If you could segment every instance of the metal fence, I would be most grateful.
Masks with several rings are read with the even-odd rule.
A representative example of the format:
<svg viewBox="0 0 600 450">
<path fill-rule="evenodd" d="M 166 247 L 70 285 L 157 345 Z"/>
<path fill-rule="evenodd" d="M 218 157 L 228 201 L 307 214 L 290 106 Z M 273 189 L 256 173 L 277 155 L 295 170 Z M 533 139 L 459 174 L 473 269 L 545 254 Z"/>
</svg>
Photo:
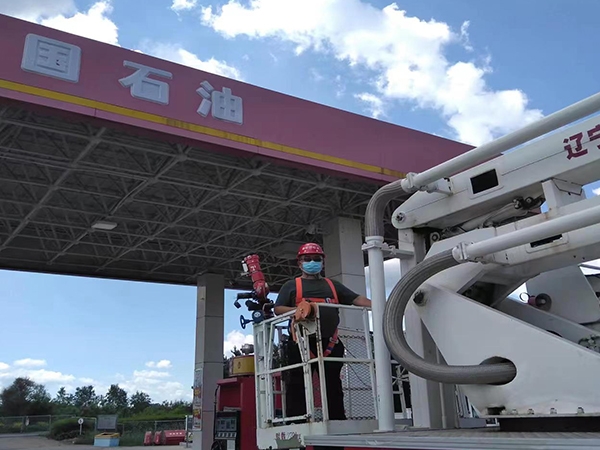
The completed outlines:
<svg viewBox="0 0 600 450">
<path fill-rule="evenodd" d="M 0 416 L 0 434 L 37 433 L 45 433 L 49 432 L 53 424 L 60 420 L 69 419 L 75 419 L 84 418 L 84 424 L 92 424 L 95 431 L 97 418 L 93 417 L 83 417 L 76 415 L 41 415 L 39 416 Z M 122 434 L 131 434 L 144 433 L 148 431 L 156 432 L 166 430 L 186 430 L 186 417 L 179 420 L 135 420 L 123 419 L 119 420 L 117 425 L 118 431 Z"/>
<path fill-rule="evenodd" d="M 59 420 L 71 418 L 74 416 L 66 415 L 41 415 L 37 416 L 0 416 L 0 433 L 3 434 L 24 433 L 49 432 L 52 424 L 53 423 Z"/>
<path fill-rule="evenodd" d="M 180 420 L 147 420 L 143 421 L 129 420 L 125 419 L 118 423 L 118 428 L 121 434 L 145 433 L 146 431 L 158 432 L 166 430 L 186 430 L 186 421 L 184 417 Z"/>
</svg>

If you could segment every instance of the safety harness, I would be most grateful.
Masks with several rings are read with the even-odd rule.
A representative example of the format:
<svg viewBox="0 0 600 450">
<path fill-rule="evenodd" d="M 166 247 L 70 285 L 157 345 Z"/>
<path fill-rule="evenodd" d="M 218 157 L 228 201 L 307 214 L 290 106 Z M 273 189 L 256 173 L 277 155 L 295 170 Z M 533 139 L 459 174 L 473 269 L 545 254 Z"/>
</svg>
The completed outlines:
<svg viewBox="0 0 600 450">
<path fill-rule="evenodd" d="M 336 290 L 330 279 L 324 277 L 324 279 L 328 284 L 333 294 L 333 298 L 305 298 L 303 295 L 302 278 L 299 277 L 295 279 L 296 285 L 296 297 L 295 301 L 296 305 L 296 313 L 294 316 L 294 320 L 299 321 L 313 318 L 316 313 L 317 303 L 322 303 L 339 304 L 339 302 Z M 335 331 L 323 353 L 324 358 L 325 357 L 329 356 L 338 342 L 338 328 L 336 327 Z M 292 323 L 292 338 L 297 342 L 296 334 Z M 315 358 L 314 354 L 310 350 L 311 358 Z"/>
</svg>

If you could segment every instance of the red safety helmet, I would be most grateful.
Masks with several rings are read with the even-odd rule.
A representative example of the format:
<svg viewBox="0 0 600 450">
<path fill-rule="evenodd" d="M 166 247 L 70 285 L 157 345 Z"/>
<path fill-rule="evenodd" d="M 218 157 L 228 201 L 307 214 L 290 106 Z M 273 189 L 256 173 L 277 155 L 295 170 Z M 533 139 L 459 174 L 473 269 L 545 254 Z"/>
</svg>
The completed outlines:
<svg viewBox="0 0 600 450">
<path fill-rule="evenodd" d="M 304 255 L 320 255 L 324 257 L 325 257 L 325 254 L 323 250 L 319 244 L 313 243 L 306 243 L 301 246 L 298 252 L 297 257 L 299 258 Z"/>
</svg>

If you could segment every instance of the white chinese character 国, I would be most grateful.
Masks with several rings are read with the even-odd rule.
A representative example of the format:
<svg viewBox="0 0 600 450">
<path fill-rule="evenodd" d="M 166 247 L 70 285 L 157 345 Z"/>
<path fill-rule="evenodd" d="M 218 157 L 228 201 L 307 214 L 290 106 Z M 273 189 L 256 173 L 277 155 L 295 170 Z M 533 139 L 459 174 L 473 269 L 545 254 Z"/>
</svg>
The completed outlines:
<svg viewBox="0 0 600 450">
<path fill-rule="evenodd" d="M 243 124 L 243 103 L 241 97 L 233 95 L 231 89 L 225 88 L 221 91 L 216 91 L 208 81 L 203 81 L 200 85 L 196 92 L 203 98 L 201 103 L 197 110 L 198 114 L 207 117 L 208 113 L 212 111 L 212 117 L 225 121 L 239 124 Z"/>
<path fill-rule="evenodd" d="M 29 34 L 26 36 L 21 66 L 22 70 L 48 76 L 62 80 L 77 83 L 79 79 L 81 60 L 81 49 L 77 46 L 41 36 L 33 34 Z"/>
<path fill-rule="evenodd" d="M 153 75 L 171 79 L 173 75 L 169 72 L 153 68 L 129 61 L 125 60 L 122 65 L 136 70 L 134 73 L 124 78 L 119 79 L 120 84 L 125 87 L 129 87 L 132 97 L 140 99 L 154 102 L 165 105 L 169 104 L 169 83 L 149 78 L 149 75 Z"/>
</svg>

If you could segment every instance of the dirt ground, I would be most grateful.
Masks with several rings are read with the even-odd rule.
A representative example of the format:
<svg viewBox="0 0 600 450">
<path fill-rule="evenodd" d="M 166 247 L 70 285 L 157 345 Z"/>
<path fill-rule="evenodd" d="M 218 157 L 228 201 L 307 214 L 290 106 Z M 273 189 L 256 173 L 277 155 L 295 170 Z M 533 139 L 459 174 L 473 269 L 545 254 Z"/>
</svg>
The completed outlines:
<svg viewBox="0 0 600 450">
<path fill-rule="evenodd" d="M 66 443 L 62 443 L 48 439 L 44 437 L 38 436 L 10 435 L 0 435 L 0 450 L 33 450 L 37 449 L 52 450 L 65 450 L 66 447 L 70 447 L 73 450 L 89 450 L 94 449 L 96 450 L 100 447 L 95 447 L 91 445 L 74 445 Z M 185 446 L 161 446 L 160 449 L 185 449 Z M 142 448 L 146 447 L 141 446 L 139 447 L 126 447 L 131 449 Z"/>
</svg>

